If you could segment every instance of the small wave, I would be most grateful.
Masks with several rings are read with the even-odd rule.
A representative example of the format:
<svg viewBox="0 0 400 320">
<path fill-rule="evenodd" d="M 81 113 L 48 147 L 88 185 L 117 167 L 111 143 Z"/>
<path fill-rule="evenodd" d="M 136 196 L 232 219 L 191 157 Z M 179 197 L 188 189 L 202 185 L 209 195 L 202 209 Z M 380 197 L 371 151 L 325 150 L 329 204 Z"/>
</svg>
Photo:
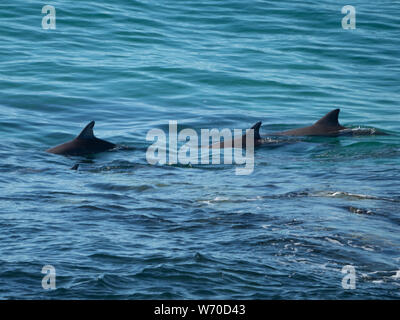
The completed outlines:
<svg viewBox="0 0 400 320">
<path fill-rule="evenodd" d="M 377 135 L 375 134 L 383 135 L 381 134 L 385 135 L 387 134 L 375 128 L 364 128 L 358 127 L 356 128 L 350 128 L 344 129 L 339 131 L 339 135 Z"/>
<path fill-rule="evenodd" d="M 365 209 L 361 208 L 356 208 L 358 207 L 349 206 L 351 207 L 347 207 L 348 210 L 353 213 L 367 215 L 373 215 L 374 213 L 370 210 Z"/>
<path fill-rule="evenodd" d="M 258 196 L 254 198 L 237 198 L 233 199 L 228 197 L 218 197 L 218 196 L 213 199 L 203 200 L 199 200 L 197 201 L 198 203 L 210 205 L 218 203 L 239 203 L 255 201 L 262 199 L 262 197 Z"/>
<path fill-rule="evenodd" d="M 106 183 L 96 183 L 89 185 L 94 188 L 107 191 L 128 191 L 132 190 L 136 191 L 141 192 L 145 191 L 149 189 L 153 189 L 153 187 L 149 185 L 118 185 Z"/>
<path fill-rule="evenodd" d="M 352 193 L 340 191 L 322 191 L 312 194 L 310 194 L 310 196 L 319 197 L 327 197 L 338 198 L 342 198 L 350 200 L 382 200 L 386 201 L 397 202 L 398 200 L 390 198 L 380 197 L 369 195 Z"/>
<path fill-rule="evenodd" d="M 337 245 L 343 246 L 343 244 L 339 241 L 338 240 L 327 237 L 325 237 L 326 240 L 331 243 Z"/>
<path fill-rule="evenodd" d="M 78 209 L 79 209 L 87 211 L 98 211 L 109 212 L 110 210 L 96 206 L 92 205 L 82 205 L 75 208 Z"/>
<path fill-rule="evenodd" d="M 262 199 L 285 199 L 309 197 L 321 197 L 340 198 L 348 200 L 374 200 L 394 202 L 400 202 L 400 199 L 374 196 L 373 195 L 359 194 L 342 191 L 318 191 L 316 192 L 304 190 L 305 191 L 295 191 L 289 192 L 282 194 L 276 194 L 261 196 L 255 198 L 244 200 L 247 201 L 254 201 Z M 371 210 L 349 206 L 351 207 L 344 207 L 354 213 L 365 214 L 375 214 Z M 221 199 L 217 197 L 213 200 L 206 200 L 210 203 L 216 202 L 227 201 L 226 199 Z"/>
<path fill-rule="evenodd" d="M 386 283 L 400 280 L 400 270 L 394 270 L 392 271 L 376 271 L 364 273 L 362 274 L 362 278 L 367 281 L 371 281 L 373 283 Z"/>
<path fill-rule="evenodd" d="M 131 263 L 135 261 L 135 258 L 130 256 L 124 256 L 115 254 L 101 253 L 95 253 L 88 256 L 88 257 L 94 260 L 96 260 L 100 262 L 108 263 L 112 262 L 123 263 Z"/>
</svg>

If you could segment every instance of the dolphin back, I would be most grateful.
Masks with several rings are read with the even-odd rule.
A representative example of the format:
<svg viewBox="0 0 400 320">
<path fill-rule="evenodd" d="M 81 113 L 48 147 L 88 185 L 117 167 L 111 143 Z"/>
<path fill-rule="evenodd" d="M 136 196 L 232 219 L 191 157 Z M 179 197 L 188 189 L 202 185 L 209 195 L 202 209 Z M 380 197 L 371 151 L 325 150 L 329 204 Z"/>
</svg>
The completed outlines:
<svg viewBox="0 0 400 320">
<path fill-rule="evenodd" d="M 96 138 L 94 135 L 93 129 L 96 121 L 91 121 L 81 132 L 76 138 L 70 141 L 49 149 L 45 151 L 54 154 L 69 155 L 73 155 L 75 156 L 91 154 L 103 152 L 115 148 L 116 145 L 107 141 L 100 139 Z"/>
</svg>

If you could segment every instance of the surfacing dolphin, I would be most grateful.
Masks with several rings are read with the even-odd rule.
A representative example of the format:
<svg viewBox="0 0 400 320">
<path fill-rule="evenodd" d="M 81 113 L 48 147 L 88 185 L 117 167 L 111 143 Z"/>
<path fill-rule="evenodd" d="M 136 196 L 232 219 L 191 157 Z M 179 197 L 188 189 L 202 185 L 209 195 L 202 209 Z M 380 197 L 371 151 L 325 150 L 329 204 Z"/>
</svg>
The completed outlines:
<svg viewBox="0 0 400 320">
<path fill-rule="evenodd" d="M 286 141 L 282 142 L 283 141 L 271 138 L 262 138 L 259 132 L 262 123 L 263 122 L 259 121 L 253 125 L 250 129 L 255 130 L 253 131 L 254 137 L 254 147 L 262 145 L 268 145 L 274 147 L 282 145 L 282 143 L 287 143 Z M 236 147 L 246 148 L 246 142 L 247 138 L 246 134 L 232 140 L 219 142 L 220 143 L 215 143 L 209 146 L 210 148 L 215 149 L 232 148 Z"/>
<path fill-rule="evenodd" d="M 279 132 L 275 132 L 268 134 L 268 137 L 285 136 L 326 136 L 334 137 L 344 135 L 387 135 L 386 133 L 372 128 L 348 128 L 340 125 L 338 118 L 339 117 L 340 109 L 334 109 L 327 114 L 312 125 L 306 127 Z M 262 138 L 260 135 L 259 130 L 261 126 L 261 120 L 251 127 L 254 131 L 254 146 L 266 145 L 273 146 L 278 146 L 289 143 L 293 143 L 296 141 L 286 140 L 277 140 L 273 138 Z M 228 141 L 227 143 L 222 142 L 211 145 L 211 148 L 227 148 L 233 146 L 237 139 L 237 145 L 241 144 L 244 149 L 246 146 L 246 133 L 244 135 L 232 141 Z"/>
<path fill-rule="evenodd" d="M 384 132 L 373 128 L 348 128 L 340 125 L 338 120 L 340 109 L 334 109 L 327 114 L 312 125 L 306 127 L 280 132 L 269 134 L 275 136 L 328 136 L 333 137 L 345 135 L 388 135 Z"/>
<path fill-rule="evenodd" d="M 271 134 L 277 136 L 281 135 L 288 136 L 335 136 L 340 135 L 343 130 L 349 129 L 340 125 L 338 119 L 340 109 L 335 109 L 326 114 L 326 115 L 310 126 L 281 132 L 273 133 Z"/>
<path fill-rule="evenodd" d="M 95 137 L 93 132 L 93 128 L 95 124 L 95 121 L 91 121 L 81 132 L 76 138 L 70 141 L 47 150 L 45 151 L 47 152 L 55 154 L 77 156 L 92 154 L 103 152 L 112 149 L 116 147 L 116 145 L 112 143 L 106 141 Z"/>
<path fill-rule="evenodd" d="M 235 146 L 239 146 L 243 148 L 247 147 L 246 146 L 246 134 L 243 135 L 233 140 L 219 142 L 211 145 L 210 148 L 215 149 L 232 148 Z M 261 137 L 259 133 L 259 130 L 261 126 L 261 121 L 259 121 L 250 128 L 254 130 L 254 146 L 256 146 L 261 139 Z"/>
</svg>

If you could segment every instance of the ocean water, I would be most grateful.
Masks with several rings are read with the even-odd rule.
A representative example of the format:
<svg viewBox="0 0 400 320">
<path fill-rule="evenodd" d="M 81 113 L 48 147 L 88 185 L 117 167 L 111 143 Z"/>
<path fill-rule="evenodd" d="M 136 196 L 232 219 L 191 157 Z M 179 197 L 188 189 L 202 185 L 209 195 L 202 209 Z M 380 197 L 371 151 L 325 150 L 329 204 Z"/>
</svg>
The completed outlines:
<svg viewBox="0 0 400 320">
<path fill-rule="evenodd" d="M 0 299 L 400 299 L 400 160 L 399 125 L 400 78 L 400 3 L 396 1 L 249 1 L 224 0 L 106 1 L 36 1 L 18 0 L 0 4 Z M 299 138 L 293 143 L 256 148 L 254 172 L 249 175 L 235 175 L 236 165 L 151 165 L 146 161 L 147 133 L 152 129 L 167 130 L 169 120 L 178 120 L 178 129 L 190 128 L 198 132 L 204 128 L 248 128 L 257 121 L 262 121 L 261 134 L 309 125 L 334 108 L 341 108 L 340 121 L 343 126 L 383 131 L 389 135 L 344 136 L 332 138 Z M 126 147 L 88 157 L 67 157 L 45 153 L 46 149 L 71 139 L 91 120 L 96 120 L 96 136 Z M 343 29 L 341 8 L 349 3 L 356 8 L 356 29 Z M 56 29 L 42 29 L 42 8 L 46 3 L 56 8 Z M 56 271 L 56 290 L 44 290 L 42 267 L 52 265 Z M 341 282 L 348 283 L 342 270 L 345 265 L 354 267 L 354 289 L 345 289 Z M 76 163 L 80 163 L 79 170 L 69 170 Z"/>
</svg>

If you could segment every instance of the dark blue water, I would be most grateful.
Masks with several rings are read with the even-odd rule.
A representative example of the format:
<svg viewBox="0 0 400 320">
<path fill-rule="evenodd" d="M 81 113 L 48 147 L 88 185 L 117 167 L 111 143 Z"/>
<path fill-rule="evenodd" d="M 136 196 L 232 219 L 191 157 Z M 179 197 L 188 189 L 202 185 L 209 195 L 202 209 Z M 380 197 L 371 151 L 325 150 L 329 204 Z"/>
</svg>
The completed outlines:
<svg viewBox="0 0 400 320">
<path fill-rule="evenodd" d="M 0 298 L 117 299 L 263 298 L 268 299 L 400 299 L 400 188 L 399 102 L 400 98 L 400 3 L 392 1 L 351 1 L 356 10 L 356 30 L 344 30 L 341 26 L 343 1 L 169 1 L 51 1 L 56 10 L 56 30 L 42 30 L 42 1 L 18 1 L 0 4 L 0 200 Z M 248 128 L 257 121 L 263 121 L 262 133 L 309 125 L 334 108 L 341 108 L 340 123 L 349 127 L 384 131 L 390 135 L 343 136 L 334 138 L 300 138 L 298 142 L 274 147 L 267 146 L 256 149 L 254 171 L 251 175 L 235 176 L 235 165 L 149 165 L 144 156 L 150 143 L 145 139 L 148 131 L 156 128 L 167 130 L 169 120 L 178 120 L 179 128 L 191 128 L 199 132 L 203 128 Z M 91 120 L 96 120 L 95 135 L 128 148 L 86 157 L 64 157 L 43 152 L 48 148 L 71 139 Z M 56 268 L 56 290 L 43 290 L 41 269 L 46 264 Z M 356 288 L 348 291 L 342 287 L 342 267 L 352 264 L 356 271 Z M 69 170 L 75 163 L 80 163 L 79 170 Z"/>
</svg>

